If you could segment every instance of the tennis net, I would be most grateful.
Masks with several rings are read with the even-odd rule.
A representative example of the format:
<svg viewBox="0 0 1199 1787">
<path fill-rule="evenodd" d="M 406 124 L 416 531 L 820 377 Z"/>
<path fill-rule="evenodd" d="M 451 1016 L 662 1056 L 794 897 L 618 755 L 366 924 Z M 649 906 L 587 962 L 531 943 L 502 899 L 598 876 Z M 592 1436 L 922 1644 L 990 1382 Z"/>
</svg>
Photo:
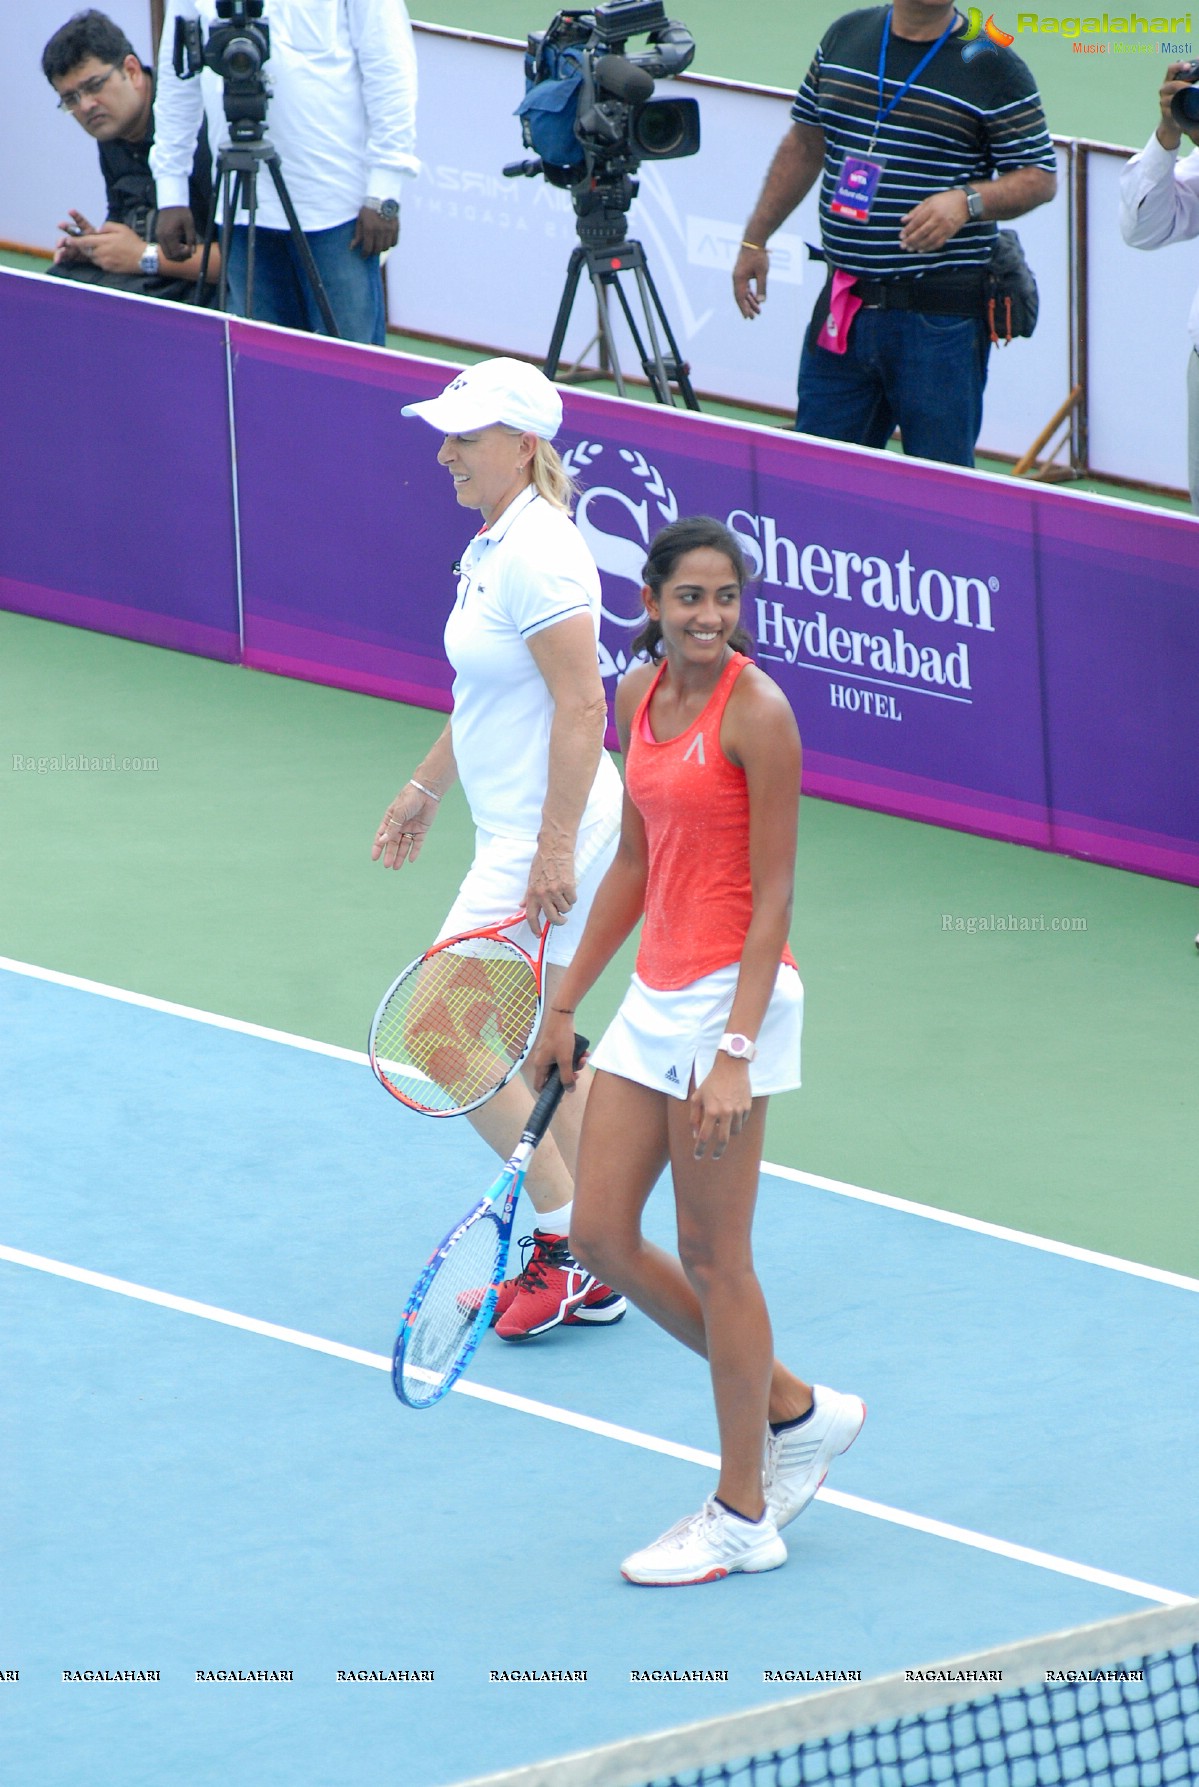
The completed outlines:
<svg viewBox="0 0 1199 1787">
<path fill-rule="evenodd" d="M 1189 1601 L 911 1670 L 461 1783 L 459 1787 L 937 1787 L 1192 1787 L 1199 1782 L 1199 1601 Z"/>
</svg>

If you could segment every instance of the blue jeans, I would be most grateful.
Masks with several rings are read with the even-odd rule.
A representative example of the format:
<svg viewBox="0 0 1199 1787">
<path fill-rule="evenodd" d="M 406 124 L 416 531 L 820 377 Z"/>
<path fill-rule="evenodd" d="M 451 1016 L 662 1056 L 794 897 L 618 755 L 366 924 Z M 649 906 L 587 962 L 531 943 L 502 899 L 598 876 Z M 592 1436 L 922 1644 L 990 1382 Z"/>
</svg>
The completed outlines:
<svg viewBox="0 0 1199 1787">
<path fill-rule="evenodd" d="M 898 424 L 905 453 L 947 463 L 972 466 L 980 426 L 990 340 L 983 318 L 864 308 L 855 313 L 846 352 L 841 356 L 816 345 L 809 328 L 800 364 L 796 430 L 820 437 L 882 449 Z"/>
<path fill-rule="evenodd" d="M 341 338 L 383 346 L 385 338 L 385 317 L 380 257 L 365 258 L 349 245 L 357 219 L 329 229 L 305 233 Z M 253 310 L 254 319 L 324 334 L 325 330 L 317 303 L 288 230 L 256 229 Z M 236 315 L 246 316 L 247 227 L 234 225 L 229 257 L 229 311 Z"/>
</svg>

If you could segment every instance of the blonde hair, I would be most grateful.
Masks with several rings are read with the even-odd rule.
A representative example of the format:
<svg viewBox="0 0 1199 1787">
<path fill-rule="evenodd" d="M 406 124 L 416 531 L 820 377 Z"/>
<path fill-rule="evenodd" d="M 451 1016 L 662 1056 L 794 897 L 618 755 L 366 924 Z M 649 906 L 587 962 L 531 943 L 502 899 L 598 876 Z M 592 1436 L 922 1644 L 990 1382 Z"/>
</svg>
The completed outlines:
<svg viewBox="0 0 1199 1787">
<path fill-rule="evenodd" d="M 561 457 L 551 442 L 537 436 L 534 454 L 529 466 L 530 481 L 540 495 L 553 506 L 569 514 L 574 500 L 579 493 L 579 486 L 566 468 Z M 530 431 L 507 424 L 500 424 L 507 433 L 517 436 Z"/>
<path fill-rule="evenodd" d="M 532 482 L 541 496 L 554 506 L 569 514 L 573 501 L 579 493 L 579 487 L 564 465 L 561 457 L 551 442 L 539 436 L 531 467 Z"/>
</svg>

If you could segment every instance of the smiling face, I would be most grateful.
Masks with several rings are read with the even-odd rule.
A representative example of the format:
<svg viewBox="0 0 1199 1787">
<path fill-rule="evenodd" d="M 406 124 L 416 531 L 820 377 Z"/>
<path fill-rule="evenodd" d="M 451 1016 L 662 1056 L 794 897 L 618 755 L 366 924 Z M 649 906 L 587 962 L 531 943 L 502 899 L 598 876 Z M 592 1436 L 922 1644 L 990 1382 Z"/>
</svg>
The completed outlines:
<svg viewBox="0 0 1199 1787">
<path fill-rule="evenodd" d="M 659 622 L 666 651 L 674 660 L 687 665 L 715 664 L 723 660 L 740 618 L 741 588 L 736 569 L 726 554 L 713 547 L 699 547 L 682 554 L 656 596 L 648 587 L 642 592 L 647 614 Z"/>
<path fill-rule="evenodd" d="M 497 424 L 463 434 L 446 435 L 437 456 L 438 460 L 450 473 L 459 505 L 479 511 L 488 524 L 529 484 L 531 465 L 536 446 L 536 436 L 530 433 L 516 434 Z"/>
<path fill-rule="evenodd" d="M 69 112 L 94 139 L 101 142 L 119 139 L 139 141 L 148 133 L 151 111 L 150 83 L 136 57 L 128 56 L 116 67 L 90 54 L 63 76 L 53 78 L 51 82 L 61 99 L 66 98 Z"/>
</svg>

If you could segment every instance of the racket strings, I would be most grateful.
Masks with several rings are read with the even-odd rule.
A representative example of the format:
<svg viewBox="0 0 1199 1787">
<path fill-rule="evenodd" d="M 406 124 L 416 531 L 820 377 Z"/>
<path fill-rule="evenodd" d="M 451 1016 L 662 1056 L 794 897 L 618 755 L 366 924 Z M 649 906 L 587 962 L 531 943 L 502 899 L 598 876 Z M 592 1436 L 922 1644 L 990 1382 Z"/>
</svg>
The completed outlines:
<svg viewBox="0 0 1199 1787">
<path fill-rule="evenodd" d="M 429 1111 L 452 1112 L 479 1102 L 508 1077 L 527 1051 L 539 1010 L 537 975 L 524 953 L 501 938 L 473 938 L 447 946 L 415 964 L 393 990 L 376 1023 L 373 1045 L 376 1069 L 393 1089 Z"/>
<path fill-rule="evenodd" d="M 426 1405 L 441 1399 L 461 1368 L 460 1362 L 469 1339 L 489 1323 L 502 1244 L 502 1229 L 495 1217 L 485 1212 L 466 1229 L 445 1253 L 419 1299 L 407 1310 L 396 1351 L 395 1367 L 404 1399 L 412 1406 Z"/>
</svg>

